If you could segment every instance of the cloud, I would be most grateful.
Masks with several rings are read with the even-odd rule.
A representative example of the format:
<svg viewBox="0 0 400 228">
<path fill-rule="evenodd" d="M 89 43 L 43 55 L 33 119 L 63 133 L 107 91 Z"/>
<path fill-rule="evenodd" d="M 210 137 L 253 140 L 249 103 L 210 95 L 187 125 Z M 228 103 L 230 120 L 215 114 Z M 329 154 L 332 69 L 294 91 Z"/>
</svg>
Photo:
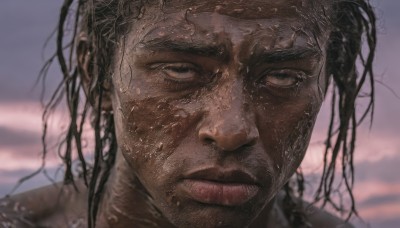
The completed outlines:
<svg viewBox="0 0 400 228">
<path fill-rule="evenodd" d="M 0 126 L 14 131 L 26 132 L 37 133 L 41 132 L 42 126 L 42 122 L 41 118 L 42 108 L 38 102 L 0 102 L 1 117 L 0 120 Z"/>
<path fill-rule="evenodd" d="M 28 179 L 21 184 L 16 190 L 14 194 L 27 191 L 28 190 L 46 185 L 52 184 L 54 181 L 58 182 L 62 180 L 62 174 L 57 167 L 47 167 L 46 170 L 47 176 L 42 172 L 35 176 L 30 179 Z M 0 198 L 7 194 L 9 194 L 14 188 L 17 184 L 20 179 L 29 175 L 33 173 L 37 169 L 28 169 L 24 168 L 22 169 L 18 169 L 10 171 L 0 170 Z"/>
<path fill-rule="evenodd" d="M 7 185 L 13 185 L 17 184 L 18 180 L 31 174 L 37 170 L 37 168 L 33 169 L 27 168 L 20 168 L 22 169 L 4 170 L 0 169 L 0 186 L 3 187 Z M 50 167 L 48 170 L 52 170 Z M 43 175 L 41 174 L 37 175 L 39 176 Z"/>
<path fill-rule="evenodd" d="M 0 101 L 36 101 L 39 99 L 40 89 L 34 92 L 30 92 L 35 82 L 40 69 L 44 62 L 41 55 L 43 46 L 47 38 L 56 26 L 57 18 L 61 4 L 59 1 L 49 0 L 34 1 L 14 0 L 1 0 L 0 15 L 1 40 L 0 45 Z M 57 71 L 52 70 L 51 75 L 57 77 L 50 77 L 48 86 L 52 87 L 60 78 L 57 67 Z M 52 42 L 50 46 L 54 47 L 56 45 Z M 53 50 L 47 50 L 51 53 Z"/>
<path fill-rule="evenodd" d="M 362 220 L 355 218 L 351 219 L 351 223 L 357 228 L 399 228 L 400 220 L 400 218 L 398 217 L 394 217 L 392 218 L 386 218 L 382 219 L 378 218 L 370 219 L 362 221 Z"/>
<path fill-rule="evenodd" d="M 395 219 L 399 220 L 400 210 L 400 205 L 399 201 L 395 201 L 391 203 L 382 204 L 374 207 L 359 208 L 360 215 L 364 218 L 370 220 L 388 220 Z"/>
<path fill-rule="evenodd" d="M 400 218 L 398 217 L 393 217 L 395 218 L 387 219 L 389 218 L 381 219 L 375 219 L 370 222 L 371 226 L 371 227 L 376 228 L 398 228 L 400 223 Z"/>
<path fill-rule="evenodd" d="M 0 170 L 11 170 L 23 168 L 32 169 L 38 168 L 42 162 L 41 158 L 43 149 L 41 142 L 42 132 L 42 119 L 41 121 L 42 110 L 39 104 L 32 102 L 4 103 L 0 102 L 1 117 L 0 120 L 0 162 L 1 160 Z M 68 118 L 66 112 L 61 109 L 55 111 L 49 121 L 49 125 L 47 135 L 47 145 L 48 153 L 46 157 L 46 163 L 50 165 L 59 164 L 60 160 L 57 153 L 58 146 L 60 141 L 60 137 L 65 130 Z M 90 150 L 90 145 L 85 149 Z"/>
<path fill-rule="evenodd" d="M 366 208 L 374 207 L 383 205 L 387 204 L 398 203 L 400 206 L 400 193 L 393 193 L 391 194 L 387 194 L 378 196 L 374 196 L 367 199 L 359 203 L 358 204 L 359 207 Z"/>
<path fill-rule="evenodd" d="M 400 183 L 400 177 L 399 173 L 400 169 L 399 167 L 400 161 L 400 155 L 396 156 L 391 156 L 385 157 L 377 161 L 366 161 L 358 163 L 356 167 L 357 168 L 356 173 L 356 177 L 359 182 L 372 181 L 381 181 L 389 183 Z"/>
<path fill-rule="evenodd" d="M 357 209 L 361 217 L 374 228 L 382 227 L 389 228 L 399 227 L 400 221 L 400 178 L 398 174 L 398 165 L 400 161 L 400 154 L 393 156 L 387 156 L 380 159 L 371 158 L 369 161 L 367 157 L 355 165 L 356 170 L 355 183 L 353 192 L 356 202 Z M 321 170 L 321 159 L 317 159 L 307 164 L 310 166 L 305 169 L 306 187 L 306 200 L 312 200 L 320 180 Z M 366 224 L 358 221 L 355 227 L 370 227 Z M 349 205 L 349 201 L 344 198 L 343 204 Z M 336 177 L 340 178 L 339 169 Z"/>
<path fill-rule="evenodd" d="M 17 146 L 24 145 L 30 145 L 37 144 L 38 140 L 40 139 L 40 135 L 30 132 L 18 131 L 4 127 L 0 126 L 0 145 L 5 146 L 12 146 L 19 145 Z"/>
</svg>

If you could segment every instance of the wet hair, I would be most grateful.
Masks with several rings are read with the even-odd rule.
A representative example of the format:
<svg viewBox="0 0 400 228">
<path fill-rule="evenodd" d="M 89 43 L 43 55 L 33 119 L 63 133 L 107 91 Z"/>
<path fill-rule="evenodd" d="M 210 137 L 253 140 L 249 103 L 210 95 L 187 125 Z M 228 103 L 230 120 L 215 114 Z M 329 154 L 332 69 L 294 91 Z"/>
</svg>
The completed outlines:
<svg viewBox="0 0 400 228">
<path fill-rule="evenodd" d="M 88 227 L 94 227 L 99 204 L 116 157 L 117 147 L 113 118 L 113 111 L 102 110 L 103 94 L 109 92 L 108 84 L 112 74 L 113 57 L 118 41 L 128 30 L 129 25 L 142 16 L 147 4 L 164 4 L 166 0 L 64 0 L 60 13 L 56 36 L 57 52 L 45 65 L 41 74 L 45 76 L 52 61 L 57 58 L 62 74 L 63 79 L 48 102 L 43 115 L 44 128 L 43 133 L 43 161 L 47 153 L 46 135 L 48 118 L 64 97 L 68 108 L 70 120 L 67 130 L 59 147 L 59 153 L 65 167 L 64 183 L 74 185 L 75 178 L 82 178 L 88 189 Z M 346 210 L 343 206 L 337 203 L 334 194 L 340 186 L 344 187 L 351 203 L 347 218 L 357 213 L 353 194 L 354 174 L 354 157 L 357 128 L 369 114 L 373 117 L 374 103 L 374 85 L 373 62 L 376 44 L 376 24 L 374 11 L 368 0 L 331 0 L 331 9 L 328 17 L 331 30 L 327 50 L 326 75 L 329 75 L 330 87 L 325 92 L 331 100 L 331 112 L 323 160 L 323 172 L 315 196 L 315 202 L 320 202 L 322 206 L 329 205 L 339 211 Z M 284 188 L 286 194 L 284 212 L 294 228 L 307 223 L 304 215 L 299 208 L 300 202 L 295 198 L 302 197 L 305 187 L 304 178 L 300 168 Z M 84 88 L 81 80 L 75 52 L 79 45 L 78 40 L 80 34 L 85 34 L 87 51 L 90 56 L 90 70 L 93 77 L 85 97 L 82 92 Z M 95 137 L 94 160 L 89 162 L 83 151 L 83 131 L 86 121 L 91 124 Z M 359 98 L 367 98 L 367 107 L 363 110 L 356 109 L 356 104 Z M 76 153 L 79 172 L 74 171 L 73 153 Z M 341 177 L 335 177 L 337 167 L 342 167 Z"/>
</svg>

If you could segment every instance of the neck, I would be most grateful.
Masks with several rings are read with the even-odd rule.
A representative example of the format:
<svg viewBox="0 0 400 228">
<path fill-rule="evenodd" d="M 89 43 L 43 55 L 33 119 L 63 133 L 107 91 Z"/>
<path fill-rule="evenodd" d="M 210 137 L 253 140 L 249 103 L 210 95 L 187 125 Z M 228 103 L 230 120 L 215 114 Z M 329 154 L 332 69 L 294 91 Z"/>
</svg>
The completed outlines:
<svg viewBox="0 0 400 228">
<path fill-rule="evenodd" d="M 101 203 L 97 218 L 97 227 L 103 228 L 114 227 L 112 228 L 127 227 L 131 227 L 134 223 L 136 227 L 164 227 L 162 228 L 174 227 L 153 204 L 151 196 L 147 192 L 125 160 L 122 155 L 118 153 L 115 166 L 107 184 L 105 193 Z M 275 199 L 269 203 L 253 221 L 249 227 L 277 227 L 277 217 L 281 217 L 277 213 Z"/>
</svg>

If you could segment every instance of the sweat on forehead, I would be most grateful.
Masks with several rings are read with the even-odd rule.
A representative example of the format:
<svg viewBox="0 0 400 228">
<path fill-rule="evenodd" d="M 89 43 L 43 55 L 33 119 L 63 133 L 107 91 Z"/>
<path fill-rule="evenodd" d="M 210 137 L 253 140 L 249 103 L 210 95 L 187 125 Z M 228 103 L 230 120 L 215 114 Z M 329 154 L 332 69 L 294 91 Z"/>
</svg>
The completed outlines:
<svg viewBox="0 0 400 228">
<path fill-rule="evenodd" d="M 207 0 L 199 1 L 195 1 L 191 0 L 187 1 L 165 0 L 165 8 L 166 12 L 171 12 L 188 9 L 193 13 L 206 11 L 211 12 L 215 12 L 226 15 L 230 16 L 239 17 L 243 19 L 262 18 L 260 17 L 267 18 L 275 17 L 282 14 L 285 15 L 291 15 L 295 14 L 298 8 L 301 7 L 301 1 L 295 0 L 280 0 L 276 1 L 260 0 L 242 1 L 244 0 L 234 1 L 205 1 Z M 286 9 L 282 10 L 283 6 Z"/>
<path fill-rule="evenodd" d="M 293 18 L 298 21 L 295 30 L 299 24 L 303 24 L 302 29 L 309 31 L 313 35 L 319 35 L 324 31 L 330 30 L 329 19 L 331 12 L 331 0 L 253 0 L 247 1 L 241 0 L 228 2 L 219 0 L 215 1 L 205 0 L 200 0 L 196 1 L 190 0 L 186 1 L 174 0 L 164 0 L 162 4 L 154 1 L 146 6 L 144 6 L 143 15 L 136 23 L 146 21 L 150 21 L 152 24 L 161 22 L 166 15 L 180 15 L 180 17 L 175 17 L 176 21 L 185 20 L 192 15 L 194 16 L 200 13 L 205 12 L 214 13 L 238 19 L 278 19 Z M 141 31 L 147 30 L 142 28 Z"/>
<path fill-rule="evenodd" d="M 311 8 L 322 7 L 322 5 L 289 0 L 272 2 L 255 0 L 246 3 L 242 1 L 238 1 L 228 5 L 217 1 L 198 1 L 195 3 L 191 1 L 180 2 L 173 5 L 170 0 L 161 8 L 157 7 L 147 7 L 142 18 L 132 24 L 130 36 L 136 42 L 127 42 L 138 48 L 137 44 L 152 43 L 159 43 L 168 40 L 196 43 L 195 40 L 201 40 L 203 44 L 215 45 L 226 43 L 224 40 L 225 35 L 229 34 L 231 41 L 240 39 L 247 42 L 268 46 L 271 48 L 285 48 L 285 43 L 304 42 L 313 45 L 326 41 L 325 37 L 320 37 L 321 31 L 328 31 L 325 26 L 321 26 L 323 21 L 320 17 L 307 12 L 302 13 L 306 6 Z M 251 10 L 255 10 L 255 14 L 251 14 Z M 268 9 L 260 11 L 261 7 Z M 241 7 L 244 11 L 237 10 Z M 309 10 L 314 13 L 317 10 Z M 261 13 L 256 17 L 257 12 Z"/>
<path fill-rule="evenodd" d="M 333 0 L 238 0 L 234 1 L 216 0 L 188 0 L 184 1 L 180 0 L 161 0 L 162 4 L 162 11 L 167 13 L 176 12 L 182 10 L 187 10 L 193 13 L 206 11 L 209 12 L 217 12 L 228 16 L 239 17 L 243 19 L 264 18 L 273 18 L 283 16 L 292 16 L 300 14 L 311 15 L 309 14 L 324 15 L 324 11 L 327 11 L 327 4 Z M 322 6 L 326 8 L 322 10 Z"/>
</svg>

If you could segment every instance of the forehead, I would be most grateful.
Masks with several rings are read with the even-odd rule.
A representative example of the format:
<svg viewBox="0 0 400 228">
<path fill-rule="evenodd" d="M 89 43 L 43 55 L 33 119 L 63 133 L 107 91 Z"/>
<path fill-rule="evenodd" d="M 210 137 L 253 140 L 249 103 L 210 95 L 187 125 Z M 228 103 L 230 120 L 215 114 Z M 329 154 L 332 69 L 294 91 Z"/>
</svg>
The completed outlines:
<svg viewBox="0 0 400 228">
<path fill-rule="evenodd" d="M 165 12 L 176 12 L 183 10 L 190 9 L 193 13 L 202 12 L 215 12 L 229 16 L 237 17 L 242 19 L 269 18 L 284 16 L 294 15 L 298 9 L 302 6 L 302 0 L 255 0 L 245 1 L 241 0 L 237 1 L 219 1 L 221 0 L 212 1 L 208 0 L 192 1 L 167 0 L 165 3 Z"/>
<path fill-rule="evenodd" d="M 331 11 L 328 3 L 332 0 L 237 0 L 233 1 L 221 0 L 151 0 L 145 8 L 144 17 L 137 21 L 135 21 L 140 24 L 149 20 L 141 20 L 146 18 L 153 22 L 161 17 L 169 14 L 184 13 L 184 15 L 191 14 L 196 14 L 204 12 L 211 12 L 240 19 L 271 19 L 296 18 L 297 20 L 311 24 L 323 23 L 330 11 Z"/>
<path fill-rule="evenodd" d="M 167 13 L 176 12 L 182 10 L 189 10 L 192 12 L 218 12 L 218 13 L 230 16 L 249 19 L 254 18 L 267 18 L 288 17 L 292 17 L 301 14 L 305 17 L 321 15 L 326 13 L 332 0 L 237 0 L 233 1 L 221 0 L 163 0 L 162 11 Z"/>
<path fill-rule="evenodd" d="M 135 46 L 140 43 L 146 43 L 161 38 L 161 41 L 169 38 L 176 40 L 202 40 L 202 43 L 216 42 L 222 43 L 221 39 L 228 36 L 233 43 L 236 41 L 251 41 L 263 44 L 263 42 L 269 45 L 276 40 L 282 40 L 282 43 L 295 41 L 297 42 L 313 44 L 322 43 L 325 37 L 320 37 L 320 30 L 328 7 L 324 0 L 239 0 L 233 1 L 211 0 L 188 0 L 184 1 L 180 0 L 164 0 L 161 6 L 158 1 L 148 5 L 142 17 L 135 21 L 129 37 L 134 39 L 129 43 Z"/>
</svg>

